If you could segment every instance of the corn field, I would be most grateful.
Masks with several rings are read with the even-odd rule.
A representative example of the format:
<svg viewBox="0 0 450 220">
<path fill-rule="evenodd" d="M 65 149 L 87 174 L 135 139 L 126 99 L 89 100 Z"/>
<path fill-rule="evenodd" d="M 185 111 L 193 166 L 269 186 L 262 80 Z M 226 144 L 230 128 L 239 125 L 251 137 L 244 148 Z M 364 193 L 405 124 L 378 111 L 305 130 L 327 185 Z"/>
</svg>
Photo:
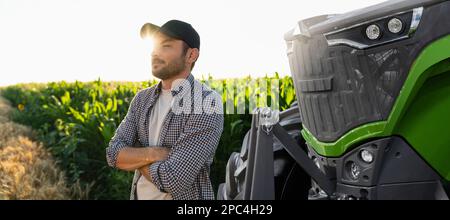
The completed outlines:
<svg viewBox="0 0 450 220">
<path fill-rule="evenodd" d="M 20 84 L 0 89 L 0 95 L 9 101 L 12 107 L 8 107 L 8 116 L 15 123 L 30 127 L 33 131 L 37 143 L 37 149 L 45 148 L 57 162 L 53 163 L 58 171 L 56 184 L 60 184 L 62 192 L 55 198 L 98 199 L 128 199 L 131 181 L 133 173 L 113 169 L 107 166 L 105 155 L 105 150 L 116 129 L 127 112 L 130 103 L 135 94 L 141 89 L 154 85 L 158 81 L 142 82 L 104 82 L 99 80 L 85 83 L 79 82 L 70 83 L 62 82 L 54 82 L 42 84 Z M 216 90 L 227 87 L 237 88 L 234 99 L 220 92 L 224 106 L 232 106 L 238 109 L 239 105 L 245 104 L 246 114 L 224 113 L 224 130 L 216 152 L 211 171 L 211 180 L 216 191 L 219 183 L 224 182 L 225 168 L 229 155 L 234 151 L 239 151 L 244 135 L 250 127 L 251 117 L 248 106 L 251 100 L 255 98 L 252 92 L 254 88 L 249 87 L 250 77 L 234 80 L 215 80 L 210 77 L 201 81 Z M 295 99 L 295 94 L 291 77 L 280 78 L 277 73 L 274 77 L 266 77 L 258 79 L 264 82 L 276 79 L 279 85 L 279 110 L 287 109 Z M 19 139 L 19 145 L 34 145 L 26 140 Z M 244 97 L 245 103 L 240 103 L 236 101 L 236 96 Z M 0 143 L 0 156 L 7 149 Z M 77 185 L 76 189 L 68 189 L 67 185 Z M 59 177 L 59 169 L 63 174 L 65 178 Z M 7 120 L 0 118 L 1 123 Z"/>
</svg>

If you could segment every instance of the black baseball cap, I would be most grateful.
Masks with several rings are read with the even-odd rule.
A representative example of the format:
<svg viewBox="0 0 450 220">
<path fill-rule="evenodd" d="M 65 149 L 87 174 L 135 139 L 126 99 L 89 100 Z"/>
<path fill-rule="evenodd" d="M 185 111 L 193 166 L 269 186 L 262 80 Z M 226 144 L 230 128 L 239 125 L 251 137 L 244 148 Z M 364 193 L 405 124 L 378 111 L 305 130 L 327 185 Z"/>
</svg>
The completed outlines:
<svg viewBox="0 0 450 220">
<path fill-rule="evenodd" d="M 195 48 L 200 49 L 200 37 L 196 30 L 192 26 L 191 24 L 178 20 L 170 20 L 164 24 L 160 27 L 154 24 L 150 23 L 145 23 L 141 28 L 140 34 L 142 39 L 143 38 L 151 37 L 159 32 L 176 39 L 184 41 L 190 48 Z"/>
</svg>

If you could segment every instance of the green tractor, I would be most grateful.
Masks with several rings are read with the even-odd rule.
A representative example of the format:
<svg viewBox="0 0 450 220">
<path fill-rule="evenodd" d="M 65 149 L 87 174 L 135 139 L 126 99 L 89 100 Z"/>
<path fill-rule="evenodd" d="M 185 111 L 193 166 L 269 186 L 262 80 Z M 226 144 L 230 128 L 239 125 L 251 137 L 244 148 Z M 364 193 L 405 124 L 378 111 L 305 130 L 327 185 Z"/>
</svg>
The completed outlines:
<svg viewBox="0 0 450 220">
<path fill-rule="evenodd" d="M 259 108 L 253 116 L 252 127 L 243 140 L 241 151 L 233 153 L 228 161 L 225 182 L 219 186 L 218 199 L 230 200 L 235 199 L 330 199 L 342 200 L 365 199 L 448 199 L 450 194 L 450 0 L 393 0 L 344 14 L 318 16 L 299 21 L 296 27 L 284 35 L 297 98 L 297 102 L 289 109 L 278 114 L 267 108 Z"/>
</svg>

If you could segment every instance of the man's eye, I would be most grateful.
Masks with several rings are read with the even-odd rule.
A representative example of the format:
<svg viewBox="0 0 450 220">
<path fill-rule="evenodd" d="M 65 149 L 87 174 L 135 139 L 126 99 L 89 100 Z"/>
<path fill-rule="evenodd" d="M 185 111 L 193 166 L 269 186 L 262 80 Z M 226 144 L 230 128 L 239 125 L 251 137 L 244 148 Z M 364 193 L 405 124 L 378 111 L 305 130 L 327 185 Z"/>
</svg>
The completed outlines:
<svg viewBox="0 0 450 220">
<path fill-rule="evenodd" d="M 164 49 L 165 48 L 171 47 L 171 45 L 163 45 Z"/>
</svg>

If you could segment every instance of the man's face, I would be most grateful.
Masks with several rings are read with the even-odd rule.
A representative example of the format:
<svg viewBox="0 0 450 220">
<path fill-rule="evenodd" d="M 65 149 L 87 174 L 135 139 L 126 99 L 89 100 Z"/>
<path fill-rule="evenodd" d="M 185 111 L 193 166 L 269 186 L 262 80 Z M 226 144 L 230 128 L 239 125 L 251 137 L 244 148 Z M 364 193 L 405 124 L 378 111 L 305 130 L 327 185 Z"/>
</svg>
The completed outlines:
<svg viewBox="0 0 450 220">
<path fill-rule="evenodd" d="M 154 45 L 152 53 L 152 74 L 156 77 L 162 80 L 169 79 L 177 75 L 181 72 L 186 69 L 186 54 L 183 53 L 183 41 L 171 38 L 161 33 L 156 33 L 154 40 Z"/>
</svg>

